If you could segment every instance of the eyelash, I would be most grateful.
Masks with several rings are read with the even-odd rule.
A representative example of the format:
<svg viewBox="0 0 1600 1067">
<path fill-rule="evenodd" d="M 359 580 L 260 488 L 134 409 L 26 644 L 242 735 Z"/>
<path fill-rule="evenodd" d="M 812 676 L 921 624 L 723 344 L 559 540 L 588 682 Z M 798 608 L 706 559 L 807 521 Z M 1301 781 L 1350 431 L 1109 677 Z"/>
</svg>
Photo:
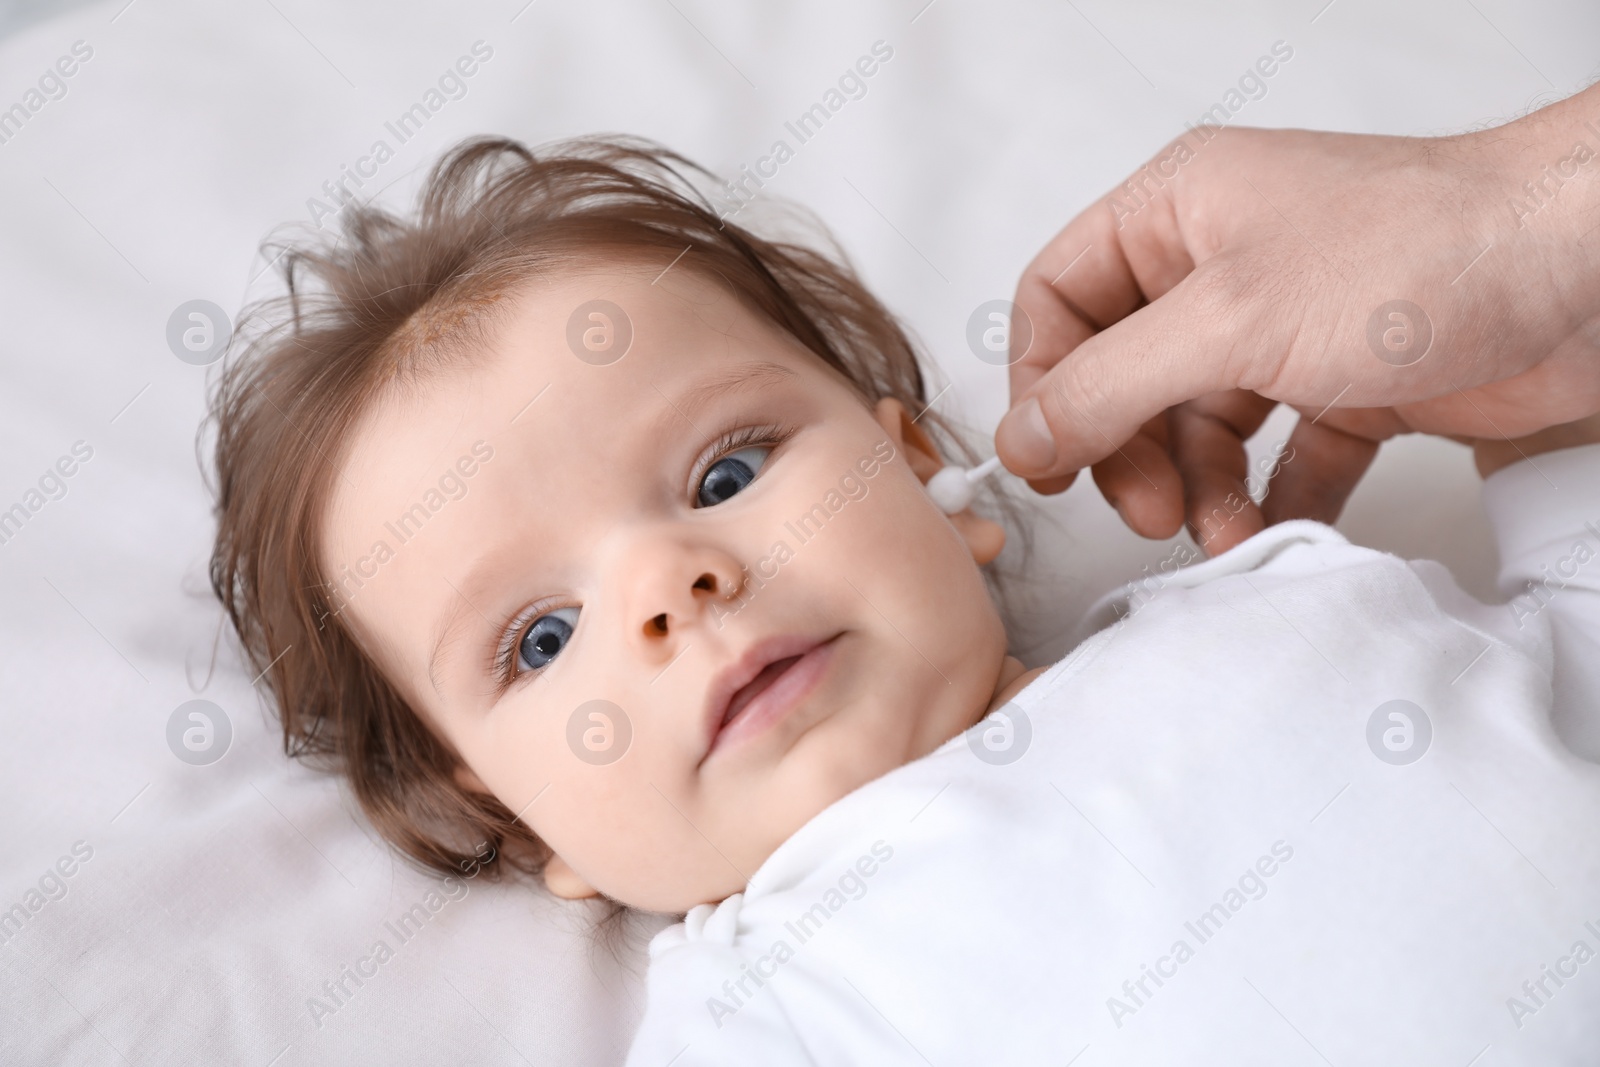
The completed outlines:
<svg viewBox="0 0 1600 1067">
<path fill-rule="evenodd" d="M 521 641 L 527 630 L 540 616 L 563 607 L 576 606 L 547 598 L 529 605 L 510 619 L 502 630 L 502 635 L 496 653 L 494 669 L 499 691 L 503 692 L 521 676 L 539 673 L 538 669 L 526 671 L 519 675 L 515 673 L 516 659 Z"/>
<path fill-rule="evenodd" d="M 498 693 L 503 695 L 516 681 L 541 673 L 542 667 L 516 673 L 516 659 L 521 641 L 527 630 L 539 617 L 549 612 L 576 605 L 547 597 L 528 606 L 506 621 L 502 628 L 493 666 Z M 695 465 L 689 483 L 692 507 L 694 493 L 710 468 L 727 455 L 752 446 L 769 446 L 775 449 L 791 438 L 796 431 L 792 425 L 770 424 L 762 426 L 748 426 L 724 432 L 711 447 L 702 453 L 703 459 Z"/>
<path fill-rule="evenodd" d="M 703 454 L 703 462 L 698 463 L 693 470 L 689 482 L 692 507 L 694 504 L 693 497 L 701 481 L 712 466 L 726 456 L 745 448 L 760 445 L 779 447 L 793 435 L 795 428 L 785 425 L 767 425 L 763 426 L 748 426 L 723 433 Z"/>
</svg>

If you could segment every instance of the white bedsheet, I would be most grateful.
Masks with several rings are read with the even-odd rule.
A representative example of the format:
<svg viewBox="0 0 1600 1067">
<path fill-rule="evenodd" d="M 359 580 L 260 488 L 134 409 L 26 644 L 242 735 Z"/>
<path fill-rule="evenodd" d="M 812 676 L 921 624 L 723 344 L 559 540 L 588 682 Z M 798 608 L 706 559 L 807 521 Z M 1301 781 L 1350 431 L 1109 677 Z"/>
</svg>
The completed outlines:
<svg viewBox="0 0 1600 1067">
<path fill-rule="evenodd" d="M 0 511 L 29 501 L 49 469 L 73 470 L 0 550 L 0 910 L 21 904 L 28 917 L 0 946 L 0 1062 L 25 1064 L 519 1062 L 618 1063 L 639 1013 L 639 955 L 589 947 L 582 913 L 527 891 L 469 880 L 403 943 L 385 930 L 439 883 L 398 863 L 356 818 L 336 783 L 289 763 L 227 639 L 210 662 L 221 616 L 204 579 L 212 525 L 193 447 L 209 372 L 176 359 L 166 344 L 167 319 L 182 302 L 206 298 L 231 313 L 271 283 L 253 249 L 274 224 L 312 218 L 324 186 L 385 138 L 397 153 L 365 187 L 403 204 L 438 151 L 466 134 L 499 131 L 534 143 L 593 130 L 648 134 L 728 173 L 754 162 L 878 40 L 894 55 L 767 186 L 816 210 L 877 290 L 926 342 L 951 386 L 940 408 L 989 429 L 1005 407 L 1005 375 L 966 350 L 965 319 L 980 302 L 1010 295 L 1019 268 L 1065 220 L 1218 100 L 1276 40 L 1295 52 L 1236 122 L 1408 133 L 1439 132 L 1497 120 L 1576 87 L 1595 71 L 1600 10 L 1579 0 L 1237 5 L 1207 12 L 1188 4 L 902 2 L 743 4 L 656 0 L 595 4 L 513 0 L 459 4 L 109 0 L 28 27 L 0 44 L 0 110 L 40 104 L 0 148 Z M 1339 524 L 1354 542 L 1448 562 L 1469 591 L 1492 598 L 1493 557 L 1466 451 L 1445 441 L 1413 440 L 1391 445 Z M 1086 479 L 1046 507 L 1034 611 L 1017 642 L 1038 663 L 1064 652 L 1058 635 L 1100 593 L 1171 550 L 1128 534 Z M 208 767 L 180 763 L 165 739 L 173 711 L 195 697 L 216 702 L 232 724 L 228 753 Z M 494 54 L 404 145 L 385 130 L 479 40 Z M 328 1012 L 309 1006 L 350 964 L 377 968 Z M 393 949 L 385 963 L 360 965 L 380 938 Z M 1258 441 L 1267 449 L 1289 426 L 1276 418 Z"/>
</svg>

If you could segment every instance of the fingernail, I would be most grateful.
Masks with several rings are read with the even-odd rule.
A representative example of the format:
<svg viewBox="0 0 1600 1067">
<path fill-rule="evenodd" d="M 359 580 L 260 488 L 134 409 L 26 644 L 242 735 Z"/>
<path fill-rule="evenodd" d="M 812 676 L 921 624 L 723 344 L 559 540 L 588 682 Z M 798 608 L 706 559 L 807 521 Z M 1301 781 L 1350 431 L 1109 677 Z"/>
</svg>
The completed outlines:
<svg viewBox="0 0 1600 1067">
<path fill-rule="evenodd" d="M 1022 468 L 1018 473 L 1031 474 L 1042 474 L 1050 470 L 1056 462 L 1058 451 L 1037 397 L 1030 397 L 1003 418 L 996 432 L 996 449 L 1004 452 Z"/>
</svg>

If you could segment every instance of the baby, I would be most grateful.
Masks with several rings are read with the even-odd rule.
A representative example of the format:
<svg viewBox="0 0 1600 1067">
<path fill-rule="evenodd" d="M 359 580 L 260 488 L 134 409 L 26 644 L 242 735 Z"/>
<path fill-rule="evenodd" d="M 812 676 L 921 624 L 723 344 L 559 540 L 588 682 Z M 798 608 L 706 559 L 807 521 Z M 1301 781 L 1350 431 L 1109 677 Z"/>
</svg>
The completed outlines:
<svg viewBox="0 0 1600 1067">
<path fill-rule="evenodd" d="M 348 206 L 344 242 L 287 256 L 291 296 L 248 321 L 214 397 L 219 526 L 211 577 L 250 657 L 275 694 L 289 752 L 318 757 L 347 777 L 369 820 L 414 861 L 451 873 L 486 856 L 539 876 L 552 893 L 684 917 L 652 941 L 649 1003 L 630 1063 L 1059 1062 L 1461 1062 L 1591 1062 L 1599 1046 L 1600 826 L 1600 769 L 1567 751 L 1551 722 L 1580 733 L 1600 691 L 1582 663 L 1600 636 L 1600 580 L 1579 565 L 1522 611 L 1476 603 L 1436 563 L 1404 563 L 1305 520 L 1273 527 L 1220 557 L 1101 599 L 1068 659 L 1033 670 L 1012 655 L 991 584 L 1005 529 L 978 509 L 944 515 L 923 487 L 946 461 L 976 458 L 929 404 L 907 335 L 844 266 L 799 245 L 760 237 L 709 209 L 681 156 L 637 142 L 578 142 L 535 155 L 513 142 L 480 139 L 451 151 L 432 172 L 415 221 Z M 1600 433 L 1584 430 L 1571 447 L 1510 466 L 1487 482 L 1509 590 L 1600 537 Z"/>
</svg>

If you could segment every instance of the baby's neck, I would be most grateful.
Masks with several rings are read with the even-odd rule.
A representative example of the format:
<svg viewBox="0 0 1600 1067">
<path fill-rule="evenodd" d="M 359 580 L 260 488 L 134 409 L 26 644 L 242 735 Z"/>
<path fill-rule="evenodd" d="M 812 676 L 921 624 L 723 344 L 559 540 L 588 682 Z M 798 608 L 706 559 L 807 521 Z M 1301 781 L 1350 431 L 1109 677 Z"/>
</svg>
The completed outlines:
<svg viewBox="0 0 1600 1067">
<path fill-rule="evenodd" d="M 1007 654 L 1004 661 L 993 693 L 990 701 L 973 720 L 974 724 L 995 709 L 1003 705 L 1048 668 L 1044 667 L 1029 669 L 1019 660 Z"/>
</svg>

